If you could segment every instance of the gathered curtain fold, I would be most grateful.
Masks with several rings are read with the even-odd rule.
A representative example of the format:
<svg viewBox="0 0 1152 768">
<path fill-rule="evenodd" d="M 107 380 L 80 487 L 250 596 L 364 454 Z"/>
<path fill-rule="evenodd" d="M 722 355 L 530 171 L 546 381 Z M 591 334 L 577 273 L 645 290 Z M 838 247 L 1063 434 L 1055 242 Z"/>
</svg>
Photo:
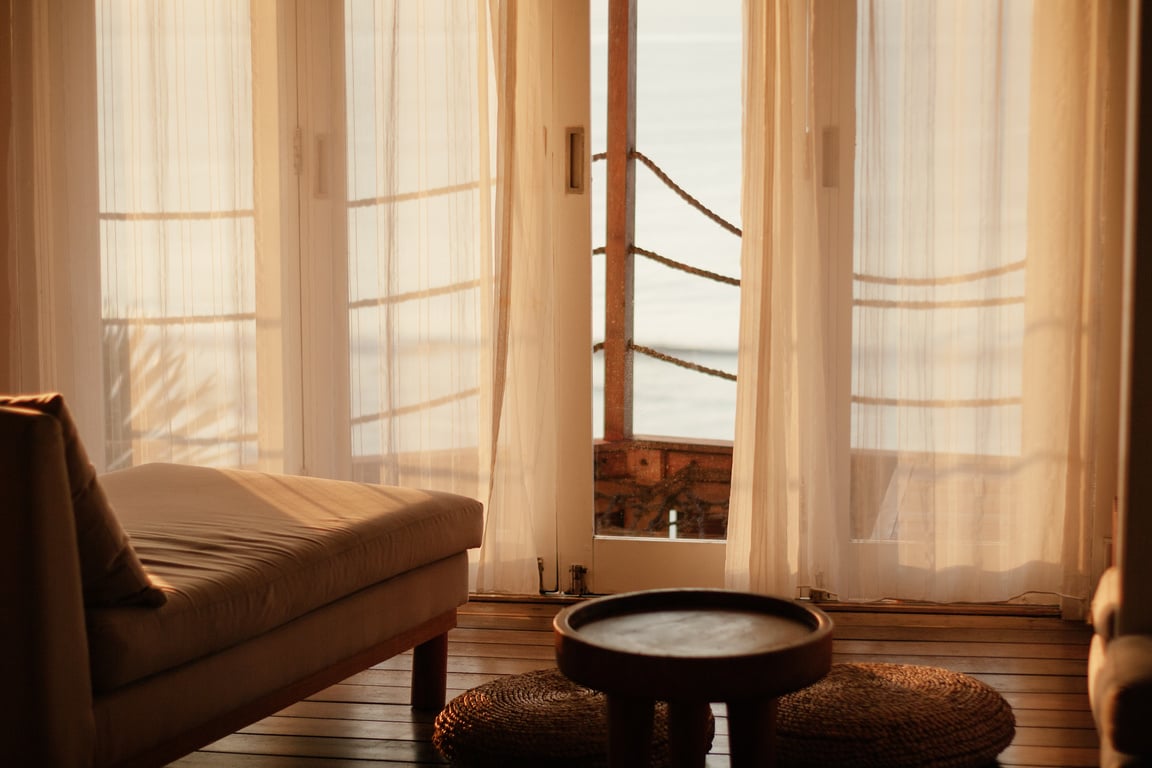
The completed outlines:
<svg viewBox="0 0 1152 768">
<path fill-rule="evenodd" d="M 859 3 L 849 15 L 841 4 L 798 0 L 768 4 L 745 2 L 744 213 L 739 377 L 726 576 L 728 586 L 789 595 L 827 594 L 847 600 L 1063 602 L 1068 615 L 1080 613 L 1106 557 L 1102 533 L 1116 490 L 1117 415 L 1124 51 L 1123 8 L 1100 4 L 975 2 Z"/>
<path fill-rule="evenodd" d="M 8 391 L 29 392 L 53 388 L 68 392 L 79 427 L 85 434 L 101 434 L 103 396 L 97 385 L 101 377 L 99 262 L 97 224 L 96 87 L 92 75 L 96 44 L 92 4 L 66 0 L 44 0 L 34 3 L 6 2 L 2 8 L 5 42 L 0 74 L 0 96 L 3 100 L 3 163 L 4 209 L 0 210 L 4 277 L 0 289 L 1 318 L 0 386 Z M 97 438 L 89 452 L 95 462 L 103 462 L 104 448 Z"/>
<path fill-rule="evenodd" d="M 286 5 L 264 0 L 163 4 L 135 0 L 40 0 L 5 4 L 4 171 L 3 389 L 63 391 L 100 470 L 159 460 L 309 473 L 450 490 L 484 500 L 488 518 L 472 586 L 485 592 L 537 592 L 538 528 L 554 513 L 557 474 L 587 467 L 558 467 L 557 446 L 565 440 L 591 443 L 591 434 L 556 435 L 555 358 L 588 351 L 556 348 L 549 220 L 550 163 L 543 146 L 550 103 L 541 62 L 551 31 L 538 4 L 513 0 L 422 2 L 354 0 L 307 6 L 307 23 L 284 16 Z M 285 120 L 299 109 L 295 134 Z"/>
<path fill-rule="evenodd" d="M 805 99 L 808 77 L 806 50 L 808 37 L 807 2 L 746 3 L 744 7 L 745 66 L 742 210 L 741 302 L 735 437 L 726 562 L 726 584 L 735 588 L 785 592 L 801 569 L 808 571 L 808 554 L 815 538 L 834 544 L 839 537 L 807 527 L 836 520 L 833 515 L 813 516 L 807 510 L 836 508 L 835 495 L 831 397 L 823 365 L 831 345 L 826 330 L 828 304 L 823 299 L 827 263 L 820 258 L 813 136 L 807 129 L 811 104 Z"/>
<path fill-rule="evenodd" d="M 555 495 L 563 472 L 587 473 L 587 467 L 560 464 L 559 443 L 566 440 L 586 443 L 591 456 L 591 434 L 560 434 L 557 370 L 559 357 L 586 354 L 586 350 L 566 348 L 557 343 L 561 319 L 555 316 L 557 285 L 551 257 L 553 250 L 550 200 L 544 191 L 555 188 L 548 163 L 547 132 L 541 129 L 550 108 L 550 84 L 542 81 L 551 52 L 550 28 L 542 13 L 543 4 L 521 0 L 496 2 L 500 45 L 498 142 L 497 161 L 499 167 L 495 222 L 496 291 L 492 303 L 494 338 L 490 429 L 486 443 L 492 451 L 485 465 L 491 468 L 486 493 L 488 516 L 475 585 L 480 592 L 539 593 L 537 532 L 543 528 L 541 514 L 556 514 Z"/>
</svg>

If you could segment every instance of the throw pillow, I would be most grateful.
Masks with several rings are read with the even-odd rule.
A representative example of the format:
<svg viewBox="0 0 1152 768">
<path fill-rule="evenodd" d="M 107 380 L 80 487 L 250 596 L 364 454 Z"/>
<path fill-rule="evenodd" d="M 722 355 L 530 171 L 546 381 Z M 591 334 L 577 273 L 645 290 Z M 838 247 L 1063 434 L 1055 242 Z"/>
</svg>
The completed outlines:
<svg viewBox="0 0 1152 768">
<path fill-rule="evenodd" d="M 40 395 L 0 396 L 0 404 L 32 409 L 54 416 L 60 422 L 64 443 L 66 464 L 72 500 L 79 554 L 82 585 L 85 604 L 91 607 L 104 607 L 124 605 L 160 606 L 167 600 L 164 593 L 153 585 L 107 499 L 81 441 L 75 424 L 62 396 L 58 392 Z"/>
</svg>

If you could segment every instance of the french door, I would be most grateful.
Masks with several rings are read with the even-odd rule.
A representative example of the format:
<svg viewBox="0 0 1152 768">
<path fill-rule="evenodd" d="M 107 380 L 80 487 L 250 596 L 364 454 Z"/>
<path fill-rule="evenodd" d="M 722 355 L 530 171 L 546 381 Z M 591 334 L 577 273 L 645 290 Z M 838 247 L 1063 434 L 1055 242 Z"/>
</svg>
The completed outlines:
<svg viewBox="0 0 1152 768">
<path fill-rule="evenodd" d="M 493 336 L 492 247 L 498 128 L 496 62 L 503 46 L 501 5 L 484 2 L 225 0 L 165 5 L 119 0 L 96 0 L 102 290 L 108 466 L 161 459 L 443 488 L 485 498 L 493 365 L 483 350 Z M 554 337 L 567 349 L 588 349 L 587 75 L 560 50 L 587 53 L 586 3 L 556 2 L 518 6 L 550 40 L 530 40 L 541 53 L 521 75 L 524 83 L 543 75 L 540 142 L 550 162 L 539 188 L 525 192 L 545 199 L 555 250 L 524 255 L 557 275 Z M 551 497 L 530 512 L 531 536 L 547 572 L 556 572 L 559 549 L 580 550 L 576 509 L 586 515 L 591 501 L 591 441 L 560 441 L 550 429 L 535 438 L 556 443 L 563 465 Z M 589 369 L 562 356 L 554 374 L 566 403 L 555 419 L 590 434 Z"/>
</svg>

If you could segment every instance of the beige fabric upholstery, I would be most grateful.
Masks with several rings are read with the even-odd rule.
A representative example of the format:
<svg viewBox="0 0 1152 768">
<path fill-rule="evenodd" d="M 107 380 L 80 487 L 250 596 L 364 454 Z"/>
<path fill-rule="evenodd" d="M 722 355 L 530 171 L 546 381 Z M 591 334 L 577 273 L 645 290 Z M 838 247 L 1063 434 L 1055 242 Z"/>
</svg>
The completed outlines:
<svg viewBox="0 0 1152 768">
<path fill-rule="evenodd" d="M 1134 755 L 1145 755 L 1152 764 L 1152 660 L 1152 637 L 1140 635 L 1122 635 L 1108 642 L 1106 658 L 1095 680 L 1094 699 L 1098 708 L 1097 722 L 1102 733 L 1118 751 Z"/>
<path fill-rule="evenodd" d="M 108 765 L 140 752 L 263 695 L 402 632 L 419 623 L 458 606 L 467 600 L 467 555 L 462 553 L 403 574 L 312 612 L 255 639 L 184 666 L 169 670 L 96 698 L 97 765 Z M 146 728 L 125 728 L 124 723 L 148 723 Z"/>
<path fill-rule="evenodd" d="M 1120 589 L 1119 568 L 1109 568 L 1102 574 L 1092 598 L 1090 609 L 1090 619 L 1094 630 L 1094 634 L 1106 642 L 1111 640 L 1116 634 L 1117 614 L 1120 602 Z"/>
<path fill-rule="evenodd" d="M 0 677 L 9 687 L 0 707 L 5 764 L 59 768 L 100 768 L 143 753 L 172 757 L 202 745 L 324 684 L 448 630 L 456 607 L 467 600 L 467 550 L 481 542 L 482 510 L 478 502 L 457 496 L 304 478 L 171 466 L 147 466 L 103 476 L 113 506 L 123 501 L 124 528 L 141 548 L 143 563 L 170 599 L 164 607 L 85 607 L 67 454 L 68 434 L 56 416 L 35 410 L 0 406 L 0 515 L 6 530 L 0 541 L 0 580 L 9 586 L 0 596 L 6 631 L 0 635 Z M 94 696 L 90 657 L 100 659 L 105 689 Z"/>
<path fill-rule="evenodd" d="M 57 393 L 0 397 L 0 405 L 30 409 L 52 416 L 59 422 L 63 439 L 64 454 L 79 549 L 82 585 L 86 604 L 95 606 L 124 604 L 157 605 L 164 603 L 164 594 L 153 588 L 104 494 L 63 397 Z"/>
<path fill-rule="evenodd" d="M 0 677 L 6 685 L 6 695 L 0 698 L 0 719 L 5 760 L 21 766 L 79 766 L 89 764 L 94 741 L 92 702 L 87 671 L 87 649 L 83 628 L 84 616 L 62 433 L 59 422 L 52 416 L 26 410 L 0 407 L 0 489 L 4 490 L 0 511 L 5 533 L 0 539 L 0 581 L 7 586 L 0 594 L 0 613 L 4 618 L 5 631 L 0 634 Z"/>
<path fill-rule="evenodd" d="M 1144 635 L 1125 635 L 1117 633 L 1116 616 L 1123 599 L 1119 570 L 1113 567 L 1106 570 L 1099 582 L 1092 601 L 1091 613 L 1094 629 L 1088 664 L 1089 697 L 1101 743 L 1101 767 L 1114 768 L 1152 764 L 1152 729 L 1147 728 L 1152 719 L 1152 637 Z"/>
<path fill-rule="evenodd" d="M 165 605 L 155 610 L 120 608 L 90 611 L 89 632 L 94 690 L 99 693 L 245 641 L 334 600 L 404 572 L 479 545 L 481 534 L 480 502 L 438 492 L 242 471 L 151 463 L 103 476 L 104 486 L 148 571 L 169 597 Z"/>
</svg>

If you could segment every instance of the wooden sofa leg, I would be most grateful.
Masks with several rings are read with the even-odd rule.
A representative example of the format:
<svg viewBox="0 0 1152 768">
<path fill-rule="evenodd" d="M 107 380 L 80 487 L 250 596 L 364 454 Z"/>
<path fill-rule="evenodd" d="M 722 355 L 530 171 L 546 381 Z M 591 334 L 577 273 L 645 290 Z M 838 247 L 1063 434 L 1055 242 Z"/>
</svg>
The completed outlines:
<svg viewBox="0 0 1152 768">
<path fill-rule="evenodd" d="M 446 696 L 447 659 L 448 651 L 448 634 L 444 633 L 414 647 L 411 690 L 411 704 L 414 709 L 439 711 L 444 707 Z"/>
</svg>

